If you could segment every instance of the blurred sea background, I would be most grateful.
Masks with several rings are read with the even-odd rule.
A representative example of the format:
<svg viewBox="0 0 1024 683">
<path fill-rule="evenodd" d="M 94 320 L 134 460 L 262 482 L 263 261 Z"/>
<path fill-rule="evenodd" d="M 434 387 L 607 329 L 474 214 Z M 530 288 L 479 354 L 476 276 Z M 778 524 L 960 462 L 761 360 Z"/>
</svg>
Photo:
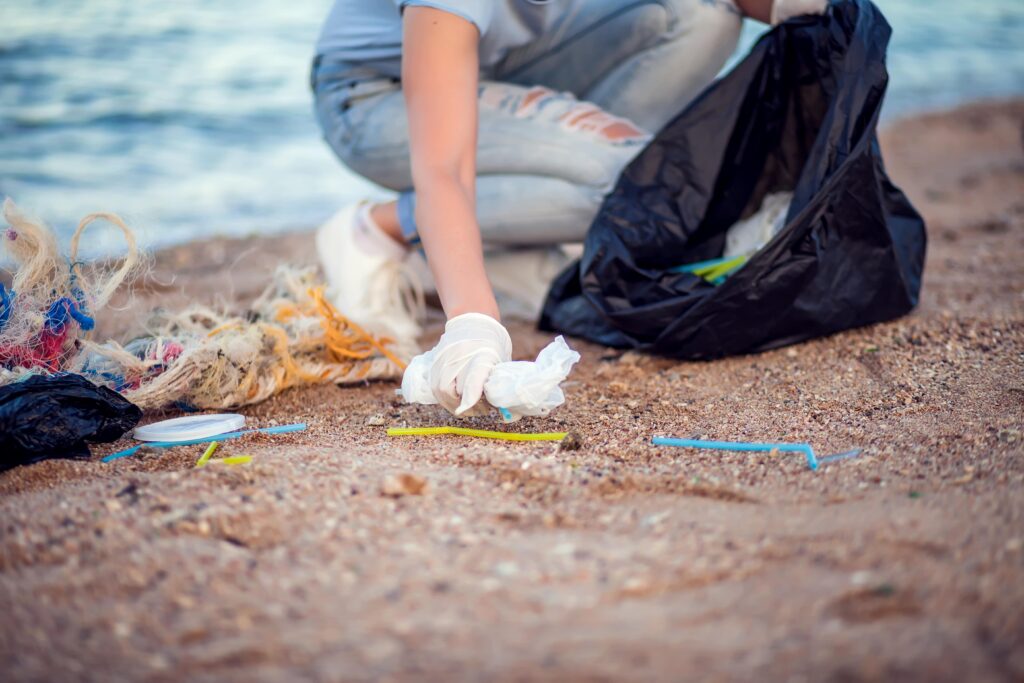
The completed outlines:
<svg viewBox="0 0 1024 683">
<path fill-rule="evenodd" d="M 308 80 L 313 47 L 331 0 L 174 0 L 4 0 L 0 5 L 0 195 L 12 196 L 24 210 L 49 222 L 66 241 L 82 216 L 93 211 L 116 211 L 129 221 L 146 247 L 153 248 L 213 235 L 240 236 L 312 228 L 350 199 L 383 192 L 345 170 L 322 140 L 313 115 Z M 978 99 L 1024 94 L 1024 0 L 876 0 L 895 30 L 889 52 L 890 85 L 884 112 L 889 119 Z M 120 238 L 113 230 L 91 233 L 85 256 L 120 251 Z M 765 27 L 748 21 L 734 62 L 741 58 Z"/>
</svg>

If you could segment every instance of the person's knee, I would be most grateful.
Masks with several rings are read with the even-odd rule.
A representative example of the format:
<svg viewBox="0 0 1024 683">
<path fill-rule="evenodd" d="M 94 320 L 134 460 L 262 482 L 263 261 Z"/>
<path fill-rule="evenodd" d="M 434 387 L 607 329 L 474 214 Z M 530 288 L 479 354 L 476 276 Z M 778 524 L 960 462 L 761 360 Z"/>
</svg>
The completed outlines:
<svg viewBox="0 0 1024 683">
<path fill-rule="evenodd" d="M 643 129 L 628 119 L 614 115 L 589 102 L 578 101 L 559 117 L 559 122 L 566 130 L 593 134 L 604 141 L 614 143 L 629 143 L 646 141 L 650 136 L 649 132 Z"/>
<path fill-rule="evenodd" d="M 617 144 L 626 144 L 645 141 L 649 138 L 649 132 L 627 119 L 610 113 L 590 102 L 578 100 L 572 93 L 556 91 L 543 86 L 525 87 L 501 83 L 487 83 L 480 87 L 480 107 L 497 110 L 520 119 L 532 119 L 558 124 L 563 130 L 592 136 L 602 141 Z"/>
<path fill-rule="evenodd" d="M 733 0 L 664 0 L 675 6 L 680 18 L 667 42 L 668 47 L 663 55 L 669 63 L 677 65 L 682 77 L 680 82 L 686 81 L 689 88 L 701 83 L 701 88 L 711 82 L 737 48 L 742 27 L 742 15 Z"/>
<path fill-rule="evenodd" d="M 743 15 L 734 0 L 658 0 L 672 20 L 666 34 L 670 40 L 684 40 L 695 35 L 700 35 L 721 45 L 731 52 L 738 42 Z"/>
<path fill-rule="evenodd" d="M 640 35 L 670 37 L 674 35 L 679 25 L 682 14 L 679 4 L 676 0 L 653 0 L 636 6 L 629 18 L 631 31 Z"/>
</svg>

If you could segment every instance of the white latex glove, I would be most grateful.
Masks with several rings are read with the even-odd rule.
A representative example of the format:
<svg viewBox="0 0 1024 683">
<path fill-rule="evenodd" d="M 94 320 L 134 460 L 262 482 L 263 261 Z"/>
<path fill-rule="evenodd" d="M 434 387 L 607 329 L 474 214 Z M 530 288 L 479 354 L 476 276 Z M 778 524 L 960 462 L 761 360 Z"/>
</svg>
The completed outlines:
<svg viewBox="0 0 1024 683">
<path fill-rule="evenodd" d="M 495 319 L 481 313 L 467 313 L 450 319 L 446 324 L 444 333 L 435 348 L 412 361 L 405 373 L 422 371 L 424 365 L 429 362 L 429 386 L 434 399 L 450 412 L 459 417 L 474 407 L 482 397 L 484 385 L 493 368 L 499 363 L 510 361 L 512 348 L 511 339 L 506 329 Z M 407 379 L 403 378 L 403 394 Z M 405 400 L 414 400 L 408 395 Z"/>
<path fill-rule="evenodd" d="M 501 409 L 503 422 L 514 422 L 525 416 L 544 416 L 565 402 L 565 397 L 560 385 L 568 376 L 574 364 L 579 361 L 580 355 L 569 347 L 560 335 L 541 351 L 535 362 L 519 361 L 501 362 L 492 368 L 483 386 L 484 397 L 493 407 Z M 430 376 L 438 348 L 413 357 L 407 367 L 402 380 L 401 394 L 406 402 L 434 406 L 440 402 L 431 389 Z"/>
<path fill-rule="evenodd" d="M 828 5 L 828 0 L 775 0 L 772 7 L 771 16 L 771 25 L 775 26 L 794 17 L 812 14 L 824 14 Z"/>
</svg>

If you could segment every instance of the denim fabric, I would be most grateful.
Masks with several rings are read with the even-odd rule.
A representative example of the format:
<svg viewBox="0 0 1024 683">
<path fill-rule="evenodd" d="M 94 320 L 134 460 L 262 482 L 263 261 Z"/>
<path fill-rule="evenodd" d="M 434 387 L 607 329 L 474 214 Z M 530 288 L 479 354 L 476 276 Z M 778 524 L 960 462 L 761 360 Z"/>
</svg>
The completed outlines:
<svg viewBox="0 0 1024 683">
<path fill-rule="evenodd" d="M 710 83 L 737 45 L 742 20 L 729 0 L 594 0 L 561 31 L 508 53 L 493 70 L 493 78 L 480 84 L 477 165 L 477 213 L 483 239 L 487 244 L 534 245 L 581 241 L 602 200 L 622 170 L 651 137 Z M 345 165 L 376 183 L 400 192 L 399 213 L 407 239 L 415 240 L 415 197 L 412 186 L 406 109 L 398 80 L 378 75 L 371 66 L 337 62 L 328 54 L 317 58 L 313 72 L 316 112 L 326 140 Z M 611 128 L 634 132 L 609 140 Z"/>
</svg>

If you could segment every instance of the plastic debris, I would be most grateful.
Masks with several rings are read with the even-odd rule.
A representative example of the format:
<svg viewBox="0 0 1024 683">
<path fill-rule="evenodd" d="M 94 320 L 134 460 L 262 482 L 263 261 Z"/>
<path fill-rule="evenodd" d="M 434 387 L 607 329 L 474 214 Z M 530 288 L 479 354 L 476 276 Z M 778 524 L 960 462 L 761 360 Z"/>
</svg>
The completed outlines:
<svg viewBox="0 0 1024 683">
<path fill-rule="evenodd" d="M 186 441 L 201 438 L 211 438 L 223 433 L 234 432 L 242 429 L 245 425 L 245 417 L 239 414 L 204 414 L 180 417 L 157 422 L 138 427 L 133 431 L 133 436 L 136 440 L 168 442 L 173 441 Z"/>
<path fill-rule="evenodd" d="M 256 403 L 293 386 L 328 383 L 355 384 L 370 379 L 392 379 L 400 376 L 407 358 L 419 351 L 413 340 L 392 340 L 373 335 L 345 317 L 328 302 L 314 269 L 278 268 L 263 294 L 244 308 L 245 315 L 233 315 L 196 305 L 177 312 L 161 311 L 143 323 L 149 334 L 121 344 L 114 340 L 96 344 L 89 335 L 114 292 L 132 279 L 143 263 L 133 232 L 117 215 L 101 213 L 86 216 L 72 237 L 69 257 L 60 253 L 55 233 L 41 222 L 29 219 L 9 199 L 3 203 L 3 214 L 10 226 L 0 246 L 15 261 L 11 286 L 0 286 L 0 387 L 31 375 L 73 372 L 118 392 L 144 410 L 173 407 L 223 409 Z M 122 230 L 129 251 L 116 267 L 79 260 L 78 247 L 88 226 L 103 220 Z"/>
<path fill-rule="evenodd" d="M 579 354 L 569 347 L 562 336 L 558 337 L 538 353 L 536 361 L 511 361 L 497 364 L 491 372 L 484 386 L 484 396 L 491 405 L 498 408 L 504 422 L 514 422 L 525 416 L 546 416 L 555 408 L 563 404 L 565 397 L 560 385 L 568 376 L 573 366 L 580 358 Z M 431 351 L 412 358 L 403 377 L 401 393 L 406 402 L 433 405 L 437 403 L 430 388 L 429 375 L 433 357 Z"/>
<path fill-rule="evenodd" d="M 297 423 L 284 425 L 220 434 L 215 437 L 179 442 L 147 442 L 104 457 L 102 462 L 108 462 L 133 455 L 142 448 L 170 448 L 178 446 L 208 443 L 215 440 L 220 441 L 238 438 L 255 433 L 278 434 L 302 431 L 307 428 L 306 423 Z"/>
<path fill-rule="evenodd" d="M 768 452 L 776 451 L 781 452 L 795 452 L 804 454 L 809 469 L 817 470 L 820 464 L 856 457 L 861 454 L 861 449 L 857 449 L 819 459 L 815 455 L 812 447 L 808 444 L 785 444 L 733 442 L 707 441 L 703 440 L 660 437 L 653 437 L 652 444 L 691 448 L 719 450 Z"/>
<path fill-rule="evenodd" d="M 748 255 L 740 255 L 738 256 L 724 257 L 702 261 L 674 268 L 674 272 L 690 273 L 700 277 L 714 285 L 719 285 L 730 275 L 745 264 L 749 259 Z"/>
<path fill-rule="evenodd" d="M 206 464 L 223 464 L 231 466 L 246 464 L 252 461 L 253 457 L 252 455 L 238 455 L 236 456 L 230 456 L 217 459 L 212 459 Z"/>
<path fill-rule="evenodd" d="M 849 451 L 837 454 L 822 457 L 818 459 L 819 464 L 825 464 L 842 460 L 856 458 L 862 454 L 862 449 L 856 448 Z"/>
<path fill-rule="evenodd" d="M 87 458 L 89 454 L 88 442 L 94 443 L 115 441 L 136 425 L 142 415 L 141 410 L 116 392 L 104 387 L 98 387 L 79 375 L 35 375 L 21 381 L 0 387 L 0 471 L 49 458 Z"/>
<path fill-rule="evenodd" d="M 387 428 L 387 436 L 418 436 L 455 435 L 511 441 L 560 441 L 567 436 L 567 432 L 541 433 L 522 433 L 504 432 L 448 426 L 433 427 Z"/>
<path fill-rule="evenodd" d="M 104 308 L 120 285 L 136 273 L 143 262 L 132 231 L 116 215 L 105 213 L 90 214 L 81 221 L 72 237 L 68 257 L 61 253 L 55 235 L 44 224 L 26 217 L 9 197 L 3 201 L 3 217 L 10 226 L 6 231 L 7 240 L 0 240 L 0 247 L 15 265 L 9 290 L 0 285 L 0 384 L 6 384 L 30 374 L 69 372 L 86 375 L 74 363 L 90 344 L 86 334 L 95 327 L 95 314 Z M 116 268 L 95 264 L 88 267 L 78 256 L 79 245 L 89 226 L 102 221 L 122 230 L 128 249 Z"/>
<path fill-rule="evenodd" d="M 214 452 L 215 452 L 219 445 L 217 441 L 213 441 L 197 461 L 195 467 L 198 468 L 205 466 Z"/>
<path fill-rule="evenodd" d="M 505 422 L 514 422 L 523 417 L 545 416 L 566 401 L 560 385 L 568 376 L 572 368 L 580 359 L 579 353 L 571 349 L 561 335 L 540 351 L 535 362 L 515 361 L 498 364 L 491 372 L 484 386 L 484 394 L 490 405 L 502 407 L 501 414 Z"/>
<path fill-rule="evenodd" d="M 787 213 L 793 196 L 793 192 L 779 192 L 766 195 L 759 210 L 750 217 L 740 220 L 727 230 L 723 256 L 728 257 L 752 254 L 761 249 L 785 227 Z"/>
</svg>

